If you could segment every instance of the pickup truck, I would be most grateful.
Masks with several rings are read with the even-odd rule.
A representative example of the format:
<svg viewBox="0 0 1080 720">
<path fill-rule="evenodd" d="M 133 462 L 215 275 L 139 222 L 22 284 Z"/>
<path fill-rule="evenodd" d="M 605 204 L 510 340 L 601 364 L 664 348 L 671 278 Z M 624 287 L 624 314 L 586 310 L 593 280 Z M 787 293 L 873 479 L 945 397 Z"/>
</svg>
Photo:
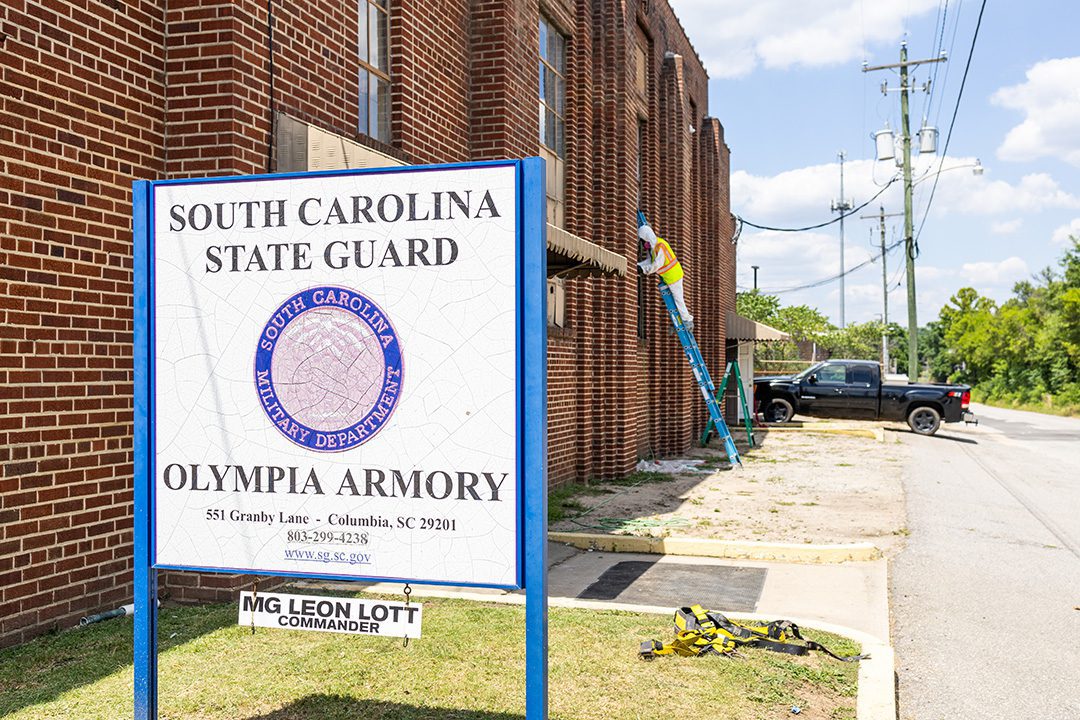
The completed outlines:
<svg viewBox="0 0 1080 720">
<path fill-rule="evenodd" d="M 969 410 L 970 387 L 965 385 L 882 383 L 880 365 L 875 361 L 829 360 L 812 366 L 794 376 L 756 378 L 754 382 L 754 398 L 756 406 L 766 422 L 783 423 L 791 420 L 796 414 L 838 418 L 896 420 L 905 421 L 916 434 L 929 435 L 936 433 L 942 422 L 978 422 Z"/>
</svg>

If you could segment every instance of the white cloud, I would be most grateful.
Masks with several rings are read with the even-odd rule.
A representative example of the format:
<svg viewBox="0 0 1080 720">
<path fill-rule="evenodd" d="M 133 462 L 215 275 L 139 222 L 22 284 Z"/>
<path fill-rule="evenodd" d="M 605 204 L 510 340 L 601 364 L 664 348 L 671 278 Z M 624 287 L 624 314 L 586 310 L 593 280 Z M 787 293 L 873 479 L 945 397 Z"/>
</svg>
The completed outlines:
<svg viewBox="0 0 1080 720">
<path fill-rule="evenodd" d="M 1030 273 L 1027 263 L 1019 257 L 1013 256 L 1000 261 L 985 261 L 962 264 L 959 276 L 973 287 L 984 292 L 990 288 L 1010 287 L 1017 281 L 1028 277 Z"/>
<path fill-rule="evenodd" d="M 774 176 L 756 176 L 739 169 L 731 173 L 731 199 L 735 213 L 756 223 L 781 227 L 803 226 L 825 221 L 837 216 L 830 211 L 832 200 L 839 199 L 840 165 L 836 162 L 784 171 Z M 893 175 L 895 169 L 890 165 L 869 160 L 852 160 L 844 163 L 845 191 L 848 199 L 859 205 L 877 194 Z M 888 206 L 891 197 L 900 202 L 900 183 L 895 183 L 880 198 Z"/>
<path fill-rule="evenodd" d="M 1076 218 L 1069 223 L 1061 226 L 1054 230 L 1051 240 L 1055 245 L 1068 245 L 1070 236 L 1080 238 L 1080 218 Z"/>
<path fill-rule="evenodd" d="M 1030 173 L 1014 183 L 994 179 L 990 169 L 980 176 L 972 173 L 976 158 L 949 158 L 939 176 L 932 214 L 938 218 L 955 213 L 985 216 L 1013 215 L 1015 219 L 1000 223 L 1003 232 L 1012 223 L 1018 223 L 1017 213 L 1029 214 L 1048 209 L 1080 208 L 1080 196 L 1065 189 L 1047 173 Z M 839 163 L 829 163 L 785 171 L 773 176 L 756 176 L 740 169 L 731 173 L 731 199 L 734 213 L 757 224 L 779 227 L 802 227 L 830 220 L 836 217 L 830 210 L 831 201 L 839 195 Z M 894 165 L 867 160 L 853 160 L 845 163 L 845 192 L 857 207 L 874 197 L 895 173 Z M 934 182 L 933 177 L 937 171 L 936 158 L 918 160 L 915 169 L 915 223 L 920 222 Z M 902 183 L 896 182 L 857 215 L 873 214 L 880 204 L 892 213 L 903 207 Z M 847 221 L 849 229 L 864 224 L 853 218 Z"/>
<path fill-rule="evenodd" d="M 824 234 L 812 233 L 793 234 L 766 232 L 748 233 L 744 232 L 738 243 L 738 284 L 747 287 L 752 286 L 752 265 L 760 265 L 759 286 L 765 290 L 788 287 L 813 279 L 839 272 L 838 239 Z M 796 258 L 805 263 L 805 270 L 800 272 L 794 267 Z"/>
<path fill-rule="evenodd" d="M 1019 211 L 1030 213 L 1055 208 L 1080 208 L 1080 197 L 1065 190 L 1048 173 L 1034 173 L 1023 176 L 1019 182 L 1014 184 L 1001 180 L 992 180 L 989 174 L 978 176 L 958 172 L 947 176 L 943 174 L 940 181 L 935 202 L 935 210 L 943 213 L 954 212 L 982 215 L 1013 213 Z"/>
<path fill-rule="evenodd" d="M 753 265 L 759 265 L 758 283 L 763 292 L 783 291 L 781 296 L 783 304 L 808 304 L 836 320 L 839 314 L 839 283 L 833 282 L 816 288 L 791 292 L 790 288 L 838 275 L 840 271 L 838 231 L 831 231 L 802 233 L 744 232 L 738 243 L 737 282 L 740 291 L 753 287 Z M 881 300 L 880 265 L 871 263 L 845 277 L 847 316 L 848 321 L 863 319 L 861 306 L 868 304 L 880 311 Z M 860 233 L 857 238 L 848 233 L 845 245 L 845 267 L 849 269 L 870 259 L 873 254 Z"/>
<path fill-rule="evenodd" d="M 1080 167 L 1080 56 L 1049 60 L 1035 64 L 1026 73 L 1026 82 L 1001 88 L 991 98 L 994 104 L 1021 111 L 1025 114 L 1024 120 L 1009 131 L 997 151 L 998 158 L 1011 161 L 1027 161 L 1045 157 L 1058 157 L 1073 165 Z"/>
<path fill-rule="evenodd" d="M 895 41 L 903 34 L 907 19 L 938 8 L 939 0 L 805 0 L 798 2 L 786 0 L 671 0 L 672 5 L 713 78 L 731 78 L 747 75 L 759 66 L 782 69 L 797 65 L 816 67 L 863 59 L 867 45 Z"/>
<path fill-rule="evenodd" d="M 1001 302 L 1008 297 L 1014 283 L 1029 276 L 1032 258 L 994 256 L 989 248 L 1003 245 L 988 233 L 1029 233 L 1040 227 L 1050 230 L 1036 214 L 1051 209 L 1080 208 L 1080 194 L 1072 194 L 1046 173 L 1032 173 L 1012 182 L 994 179 L 990 168 L 981 176 L 972 174 L 975 158 L 949 158 L 941 175 L 932 212 L 920 244 L 938 266 L 917 262 L 918 313 L 923 323 L 933 318 L 959 287 L 968 286 Z M 760 176 L 738 169 L 731 174 L 732 209 L 737 215 L 755 223 L 780 227 L 801 227 L 837 218 L 829 206 L 839 189 L 839 166 L 836 162 L 788 170 L 771 176 Z M 745 225 L 738 246 L 738 286 L 742 290 L 753 286 L 752 265 L 760 265 L 759 286 L 765 291 L 785 290 L 832 277 L 839 273 L 839 226 L 835 223 L 812 231 L 795 233 L 763 231 Z M 846 221 L 845 266 L 849 269 L 877 254 L 878 233 L 877 210 L 880 203 L 892 214 L 903 208 L 901 183 L 895 182 L 879 197 Z M 849 322 L 871 320 L 881 311 L 881 265 L 876 261 L 846 276 L 846 315 Z M 857 207 L 874 196 L 895 170 L 891 164 L 858 159 L 845 163 L 845 191 Z M 835 321 L 839 314 L 839 283 L 833 282 L 815 288 L 781 293 L 783 303 L 815 306 Z M 903 324 L 906 317 L 902 250 L 890 251 L 886 265 L 890 282 L 890 318 Z M 920 158 L 915 169 L 915 221 L 918 228 L 937 169 L 937 158 Z M 902 217 L 887 218 L 887 243 L 900 238 Z M 967 248 L 954 267 L 942 263 L 941 255 L 950 256 L 957 245 Z M 1055 239 L 1080 230 L 1080 218 L 1054 232 Z M 1002 254 L 1023 253 L 1016 243 L 1005 243 Z"/>
<path fill-rule="evenodd" d="M 1011 220 L 995 222 L 991 224 L 991 232 L 995 234 L 1006 235 L 1015 233 L 1023 224 L 1023 218 L 1015 218 Z"/>
</svg>

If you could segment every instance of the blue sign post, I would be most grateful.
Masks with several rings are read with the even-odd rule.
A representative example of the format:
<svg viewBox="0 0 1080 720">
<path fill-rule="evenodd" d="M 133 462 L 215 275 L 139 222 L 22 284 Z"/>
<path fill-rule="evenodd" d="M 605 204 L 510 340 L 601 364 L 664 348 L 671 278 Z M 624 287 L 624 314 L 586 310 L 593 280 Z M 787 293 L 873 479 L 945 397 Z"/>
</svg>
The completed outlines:
<svg viewBox="0 0 1080 720">
<path fill-rule="evenodd" d="M 291 174 L 134 183 L 133 193 L 134 271 L 134 680 L 134 719 L 154 720 L 158 717 L 157 570 L 161 568 L 296 577 L 393 581 L 526 589 L 526 719 L 546 720 L 548 691 L 547 573 L 546 288 L 546 203 L 544 163 L 539 157 L 522 160 L 320 173 Z M 246 561 L 231 559 L 218 564 L 177 562 L 175 549 L 167 562 L 159 562 L 159 503 L 163 494 L 185 489 L 187 468 L 177 463 L 159 468 L 157 441 L 163 409 L 158 407 L 157 361 L 161 346 L 156 330 L 159 291 L 167 295 L 171 290 L 159 287 L 156 245 L 160 227 L 175 230 L 190 220 L 190 229 L 201 230 L 212 223 L 212 203 L 204 216 L 192 208 L 186 217 L 175 203 L 166 217 L 157 197 L 177 186 L 217 185 L 215 193 L 238 183 L 310 183 L 313 177 L 330 182 L 379 174 L 379 185 L 406 177 L 407 183 L 422 184 L 422 173 L 494 169 L 513 170 L 516 245 L 514 249 L 514 357 L 516 432 L 516 561 L 499 575 L 470 574 L 468 568 L 447 569 L 447 575 L 404 576 L 393 572 L 354 573 L 347 564 L 320 574 L 295 570 L 280 555 Z M 341 432 L 323 433 L 327 437 L 341 436 L 340 454 L 366 441 L 362 421 L 352 424 L 359 436 Z M 276 435 L 289 432 L 303 440 L 316 432 L 298 422 L 271 428 L 272 442 L 289 442 Z M 458 499 L 478 498 L 476 473 L 459 473 Z M 451 213 L 450 202 L 465 210 L 462 193 L 447 192 L 447 207 L 436 192 L 434 218 Z M 300 225 L 311 226 L 317 199 L 305 198 L 295 210 Z M 476 218 L 500 218 L 495 199 L 487 195 L 475 211 Z M 284 224 L 289 207 L 283 199 L 280 206 L 265 206 L 265 221 Z M 324 224 L 348 220 L 336 199 Z M 498 499 L 501 486 L 487 473 L 489 503 Z M 431 479 L 439 472 L 428 475 L 427 490 L 438 501 L 443 487 Z M 424 255 L 426 242 L 419 254 L 424 265 L 439 264 L 441 254 Z M 318 301 L 301 292 L 286 296 L 301 304 Z M 393 552 L 384 547 L 379 559 L 393 569 Z M 413 220 L 415 197 L 421 193 L 409 193 L 409 220 Z M 275 417 L 263 406 L 249 417 Z M 247 200 L 247 222 L 252 223 L 254 201 Z M 365 312 L 354 303 L 345 319 Z M 264 258 L 252 256 L 247 265 L 257 262 L 265 271 Z M 191 466 L 190 490 L 196 490 L 195 468 Z M 208 250 L 206 272 L 216 271 Z M 417 252 L 409 239 L 410 263 Z M 327 248 L 326 262 L 337 269 Z M 458 244 L 448 245 L 457 258 Z M 383 411 L 378 406 L 364 418 Z M 348 299 L 363 301 L 357 292 Z M 445 472 L 448 496 L 451 479 Z M 234 254 L 233 269 L 240 268 Z M 395 308 L 382 302 L 391 314 Z"/>
</svg>

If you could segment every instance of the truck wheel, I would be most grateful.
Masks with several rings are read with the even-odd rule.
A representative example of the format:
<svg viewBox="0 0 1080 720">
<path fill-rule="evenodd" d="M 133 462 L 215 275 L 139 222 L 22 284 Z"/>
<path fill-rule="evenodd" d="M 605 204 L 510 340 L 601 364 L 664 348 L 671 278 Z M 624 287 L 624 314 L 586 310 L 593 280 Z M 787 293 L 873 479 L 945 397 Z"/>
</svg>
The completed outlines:
<svg viewBox="0 0 1080 720">
<path fill-rule="evenodd" d="M 767 404 L 763 412 L 764 421 L 771 423 L 785 423 L 791 420 L 794 415 L 793 405 L 790 402 L 782 398 L 773 398 Z"/>
<path fill-rule="evenodd" d="M 911 430 L 917 434 L 924 435 L 934 435 L 940 427 L 941 421 L 940 413 L 932 407 L 922 406 L 914 409 L 909 413 L 907 421 Z"/>
</svg>

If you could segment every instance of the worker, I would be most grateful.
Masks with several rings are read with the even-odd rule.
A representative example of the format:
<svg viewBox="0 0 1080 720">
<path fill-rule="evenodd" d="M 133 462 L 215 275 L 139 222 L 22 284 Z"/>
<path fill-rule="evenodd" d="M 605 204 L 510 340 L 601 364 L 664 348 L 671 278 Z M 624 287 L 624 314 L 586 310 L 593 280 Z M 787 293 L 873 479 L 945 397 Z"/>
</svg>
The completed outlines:
<svg viewBox="0 0 1080 720">
<path fill-rule="evenodd" d="M 684 273 L 669 243 L 662 238 L 658 238 L 647 222 L 639 227 L 638 234 L 647 254 L 647 258 L 637 264 L 644 274 L 658 274 L 671 291 L 684 325 L 689 330 L 693 330 L 694 320 L 685 303 L 682 280 Z"/>
</svg>

